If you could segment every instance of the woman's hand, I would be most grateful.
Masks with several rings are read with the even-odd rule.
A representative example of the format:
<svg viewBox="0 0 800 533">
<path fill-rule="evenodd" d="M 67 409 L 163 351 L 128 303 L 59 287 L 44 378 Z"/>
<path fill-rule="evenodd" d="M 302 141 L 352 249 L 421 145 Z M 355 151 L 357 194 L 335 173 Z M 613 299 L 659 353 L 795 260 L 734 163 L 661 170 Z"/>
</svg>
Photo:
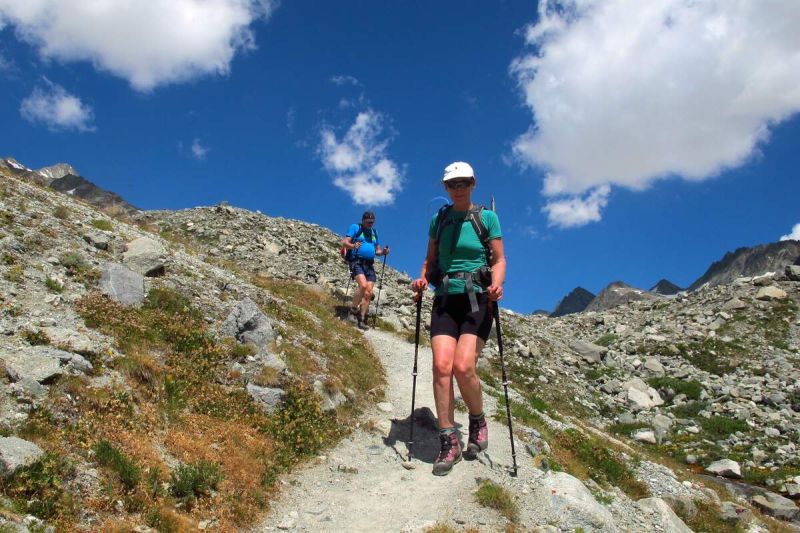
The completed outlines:
<svg viewBox="0 0 800 533">
<path fill-rule="evenodd" d="M 487 289 L 488 298 L 492 301 L 498 301 L 502 298 L 503 294 L 503 290 L 502 285 L 498 284 L 492 283 Z"/>
<path fill-rule="evenodd" d="M 411 287 L 415 294 L 414 300 L 416 301 L 427 288 L 428 286 L 428 281 L 424 278 L 418 278 L 412 282 Z"/>
<path fill-rule="evenodd" d="M 387 246 L 382 249 L 382 254 L 383 256 L 387 256 L 389 253 L 389 246 Z"/>
</svg>

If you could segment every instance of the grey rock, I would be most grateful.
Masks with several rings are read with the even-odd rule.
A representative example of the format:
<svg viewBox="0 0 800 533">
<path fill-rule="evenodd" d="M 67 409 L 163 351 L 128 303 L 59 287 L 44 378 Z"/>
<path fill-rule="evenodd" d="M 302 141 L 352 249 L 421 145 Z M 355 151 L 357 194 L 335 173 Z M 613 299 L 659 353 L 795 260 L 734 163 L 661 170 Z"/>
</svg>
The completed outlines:
<svg viewBox="0 0 800 533">
<path fill-rule="evenodd" d="M 790 521 L 794 520 L 800 516 L 800 510 L 792 500 L 771 492 L 764 492 L 766 493 L 754 496 L 751 501 L 754 505 L 767 515 L 784 520 Z"/>
<path fill-rule="evenodd" d="M 741 310 L 747 308 L 747 304 L 743 301 L 738 298 L 734 298 L 730 300 L 723 304 L 722 309 L 726 311 Z"/>
<path fill-rule="evenodd" d="M 164 271 L 165 265 L 166 249 L 157 241 L 148 237 L 141 237 L 127 244 L 126 250 L 123 254 L 123 263 L 132 270 L 146 276 L 161 275 Z"/>
<path fill-rule="evenodd" d="M 645 370 L 650 374 L 656 377 L 661 377 L 665 376 L 666 372 L 664 367 L 657 358 L 653 357 L 646 357 L 643 365 Z"/>
<path fill-rule="evenodd" d="M 602 361 L 603 357 L 608 350 L 608 348 L 576 339 L 572 339 L 569 344 L 570 349 L 579 355 L 587 362 L 594 363 L 598 363 Z"/>
<path fill-rule="evenodd" d="M 542 502 L 544 512 L 549 519 L 558 523 L 562 528 L 583 528 L 587 530 L 608 532 L 617 531 L 613 518 L 609 510 L 595 500 L 591 493 L 582 482 L 566 473 L 549 471 L 541 479 L 540 483 L 535 490 L 534 498 Z"/>
<path fill-rule="evenodd" d="M 748 524 L 753 518 L 753 513 L 747 508 L 732 502 L 727 501 L 720 504 L 720 517 L 725 521 L 732 524 Z"/>
<path fill-rule="evenodd" d="M 99 288 L 102 293 L 107 295 L 114 300 L 125 305 L 140 306 L 144 300 L 144 277 L 140 273 L 132 271 L 123 265 L 116 263 L 105 263 L 102 267 L 101 278 L 99 284 Z"/>
<path fill-rule="evenodd" d="M 313 385 L 315 391 L 321 399 L 321 406 L 324 411 L 329 411 L 333 410 L 347 402 L 346 396 L 340 391 L 328 391 L 320 380 L 316 380 Z"/>
<path fill-rule="evenodd" d="M 642 499 L 637 501 L 637 505 L 645 512 L 654 515 L 656 525 L 660 527 L 659 531 L 667 533 L 692 533 L 692 531 L 674 512 L 665 501 L 657 497 L 651 497 Z"/>
<path fill-rule="evenodd" d="M 220 333 L 225 336 L 232 336 L 242 343 L 252 343 L 262 352 L 267 350 L 269 345 L 276 338 L 271 321 L 250 298 L 246 298 L 236 304 L 220 328 Z"/>
<path fill-rule="evenodd" d="M 772 285 L 770 286 L 763 287 L 756 293 L 756 299 L 765 301 L 774 300 L 778 300 L 787 298 L 787 293 L 783 290 L 776 286 Z"/>
<path fill-rule="evenodd" d="M 93 231 L 83 235 L 83 239 L 94 247 L 101 250 L 108 250 L 111 238 L 108 234 L 98 231 Z"/>
<path fill-rule="evenodd" d="M 18 469 L 33 463 L 44 455 L 44 451 L 34 443 L 13 436 L 11 437 L 0 437 L 0 473 L 4 476 L 9 476 L 15 473 Z"/>
<path fill-rule="evenodd" d="M 800 265 L 788 265 L 785 270 L 785 274 L 787 278 L 792 281 L 800 281 Z"/>
<path fill-rule="evenodd" d="M 63 374 L 58 355 L 62 353 L 68 353 L 48 346 L 36 346 L 17 350 L 0 352 L 0 358 L 5 364 L 7 374 L 12 381 L 19 381 L 26 378 L 42 383 L 48 383 Z"/>
<path fill-rule="evenodd" d="M 633 432 L 632 438 L 637 441 L 652 444 L 656 444 L 656 438 L 655 433 L 651 430 L 641 429 Z"/>
<path fill-rule="evenodd" d="M 271 413 L 277 409 L 285 392 L 281 389 L 277 388 L 261 387 L 248 382 L 246 389 L 248 393 L 266 412 Z"/>
<path fill-rule="evenodd" d="M 705 468 L 706 472 L 716 475 L 724 477 L 740 479 L 742 477 L 740 464 L 735 461 L 728 459 L 723 459 L 721 460 L 715 461 Z"/>
</svg>

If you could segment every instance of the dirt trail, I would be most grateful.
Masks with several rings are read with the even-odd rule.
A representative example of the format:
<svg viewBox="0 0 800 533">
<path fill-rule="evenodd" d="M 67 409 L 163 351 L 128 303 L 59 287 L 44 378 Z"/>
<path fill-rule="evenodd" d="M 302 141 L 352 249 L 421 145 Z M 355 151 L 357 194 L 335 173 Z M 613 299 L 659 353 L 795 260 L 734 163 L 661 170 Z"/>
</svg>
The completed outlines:
<svg viewBox="0 0 800 533">
<path fill-rule="evenodd" d="M 386 400 L 365 414 L 359 427 L 334 449 L 288 479 L 279 500 L 274 502 L 270 516 L 254 531 L 420 531 L 437 523 L 447 523 L 452 526 L 475 527 L 487 531 L 502 531 L 507 521 L 495 511 L 476 505 L 473 494 L 479 480 L 488 478 L 515 492 L 525 492 L 534 469 L 523 464 L 516 479 L 509 475 L 511 456 L 507 427 L 486 417 L 489 423 L 490 447 L 477 460 L 460 462 L 446 477 L 432 476 L 431 467 L 440 446 L 434 420 L 431 380 L 431 350 L 420 347 L 417 380 L 414 470 L 405 470 L 402 464 L 407 455 L 408 421 L 411 404 L 413 345 L 389 334 L 370 330 L 366 335 L 385 367 L 388 381 Z M 466 440 L 467 414 L 456 412 L 457 422 L 463 424 L 462 443 Z M 494 399 L 485 395 L 485 410 L 489 415 L 497 410 Z M 516 442 L 518 462 L 531 461 Z"/>
</svg>

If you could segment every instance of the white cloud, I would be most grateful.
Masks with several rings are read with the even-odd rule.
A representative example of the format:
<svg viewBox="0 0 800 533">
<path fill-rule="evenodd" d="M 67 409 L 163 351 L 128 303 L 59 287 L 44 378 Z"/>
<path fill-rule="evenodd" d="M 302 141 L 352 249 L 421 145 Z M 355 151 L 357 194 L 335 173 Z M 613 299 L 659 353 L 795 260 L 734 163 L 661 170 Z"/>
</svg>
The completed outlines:
<svg viewBox="0 0 800 533">
<path fill-rule="evenodd" d="M 510 66 L 535 121 L 527 132 L 516 139 L 512 150 L 520 163 L 545 170 L 544 195 L 562 198 L 552 205 L 583 205 L 577 196 L 599 186 L 610 184 L 641 191 L 657 180 L 676 176 L 689 180 L 703 180 L 743 164 L 758 154 L 759 145 L 768 140 L 770 128 L 800 111 L 800 35 L 796 30 L 800 20 L 800 2 L 779 2 L 711 0 L 700 2 L 685 0 L 542 0 L 539 5 L 539 21 L 527 28 L 526 41 L 535 51 L 519 57 Z M 560 209 L 548 209 L 548 213 L 563 213 Z M 587 220 L 600 220 L 600 212 Z"/>
<path fill-rule="evenodd" d="M 236 52 L 255 48 L 253 31 L 250 26 L 257 20 L 269 18 L 277 0 L 92 0 L 0 0 L 0 21 L 15 26 L 17 37 L 37 48 L 41 57 L 61 61 L 91 61 L 96 68 L 126 79 L 136 90 L 147 91 L 159 85 L 184 81 L 207 74 L 227 74 Z"/>
<path fill-rule="evenodd" d="M 197 159 L 201 160 L 205 159 L 210 149 L 202 144 L 199 139 L 195 138 L 192 143 L 191 148 L 192 155 Z"/>
<path fill-rule="evenodd" d="M 72 129 L 86 132 L 96 130 L 93 124 L 93 112 L 91 107 L 81 102 L 79 98 L 67 92 L 64 88 L 45 79 L 46 87 L 36 87 L 31 94 L 23 100 L 20 106 L 20 112 L 22 117 L 30 122 L 35 124 L 39 123 L 43 124 L 52 131 L 70 130 Z"/>
<path fill-rule="evenodd" d="M 785 235 L 780 238 L 781 241 L 788 240 L 796 240 L 800 241 L 800 223 L 794 225 L 790 234 Z"/>
<path fill-rule="evenodd" d="M 361 85 L 360 81 L 356 78 L 352 76 L 348 75 L 337 75 L 330 78 L 331 82 L 338 86 L 350 85 L 355 86 L 359 86 Z"/>
<path fill-rule="evenodd" d="M 564 228 L 577 227 L 601 220 L 601 210 L 607 205 L 611 187 L 607 185 L 602 185 L 593 189 L 584 197 L 578 195 L 549 201 L 542 211 L 548 214 L 548 225 Z"/>
<path fill-rule="evenodd" d="M 402 188 L 403 176 L 397 165 L 387 155 L 388 140 L 381 140 L 386 134 L 384 124 L 385 120 L 382 115 L 369 108 L 359 114 L 340 141 L 330 126 L 323 127 L 318 151 L 325 169 L 330 173 L 336 186 L 349 193 L 356 204 L 365 205 L 384 205 L 393 203 L 396 195 Z"/>
</svg>

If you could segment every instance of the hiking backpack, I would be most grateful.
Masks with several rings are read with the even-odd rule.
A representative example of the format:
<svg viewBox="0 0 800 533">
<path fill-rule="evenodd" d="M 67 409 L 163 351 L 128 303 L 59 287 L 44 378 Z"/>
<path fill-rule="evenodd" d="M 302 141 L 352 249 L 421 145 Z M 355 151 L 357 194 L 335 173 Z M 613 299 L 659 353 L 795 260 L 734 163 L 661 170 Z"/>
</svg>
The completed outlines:
<svg viewBox="0 0 800 533">
<path fill-rule="evenodd" d="M 484 249 L 487 265 L 491 265 L 492 250 L 489 241 L 489 237 L 488 230 L 485 226 L 482 220 L 482 212 L 486 207 L 477 204 L 476 206 L 471 207 L 464 219 L 469 219 Z M 455 249 L 460 233 L 460 221 L 452 219 L 448 220 L 447 216 L 452 208 L 452 204 L 448 204 L 439 209 L 435 225 L 435 242 L 439 245 L 443 229 L 452 223 L 459 222 L 455 229 L 451 244 L 451 253 Z"/>
</svg>

